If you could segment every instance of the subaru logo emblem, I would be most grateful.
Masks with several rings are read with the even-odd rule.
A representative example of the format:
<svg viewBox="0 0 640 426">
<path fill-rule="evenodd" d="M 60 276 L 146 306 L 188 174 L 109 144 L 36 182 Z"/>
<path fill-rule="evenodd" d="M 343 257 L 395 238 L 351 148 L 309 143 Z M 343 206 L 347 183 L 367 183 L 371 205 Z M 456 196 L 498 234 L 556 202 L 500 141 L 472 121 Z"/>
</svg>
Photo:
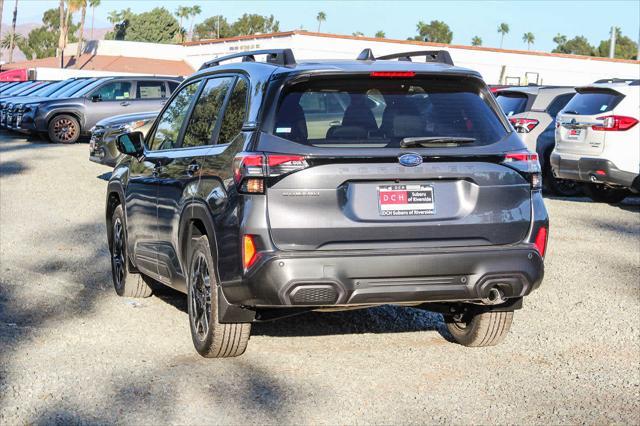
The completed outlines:
<svg viewBox="0 0 640 426">
<path fill-rule="evenodd" d="M 421 155 L 414 153 L 406 153 L 408 154 L 404 154 L 399 157 L 399 163 L 404 166 L 407 167 L 414 167 L 419 165 L 423 163 L 422 157 Z"/>
</svg>

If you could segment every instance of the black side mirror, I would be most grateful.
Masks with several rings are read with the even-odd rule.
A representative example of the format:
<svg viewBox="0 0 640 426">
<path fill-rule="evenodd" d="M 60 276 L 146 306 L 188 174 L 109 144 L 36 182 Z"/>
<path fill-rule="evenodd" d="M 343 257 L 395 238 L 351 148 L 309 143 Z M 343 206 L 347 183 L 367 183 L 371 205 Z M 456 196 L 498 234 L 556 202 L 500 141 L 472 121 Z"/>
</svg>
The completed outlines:
<svg viewBox="0 0 640 426">
<path fill-rule="evenodd" d="M 143 132 L 137 131 L 123 134 L 117 137 L 116 142 L 117 149 L 123 154 L 127 155 L 132 156 L 139 159 L 144 156 L 144 141 Z"/>
<path fill-rule="evenodd" d="M 99 94 L 94 94 L 96 95 L 92 95 L 90 99 L 91 99 L 92 102 L 98 102 L 102 100 L 101 95 Z"/>
</svg>

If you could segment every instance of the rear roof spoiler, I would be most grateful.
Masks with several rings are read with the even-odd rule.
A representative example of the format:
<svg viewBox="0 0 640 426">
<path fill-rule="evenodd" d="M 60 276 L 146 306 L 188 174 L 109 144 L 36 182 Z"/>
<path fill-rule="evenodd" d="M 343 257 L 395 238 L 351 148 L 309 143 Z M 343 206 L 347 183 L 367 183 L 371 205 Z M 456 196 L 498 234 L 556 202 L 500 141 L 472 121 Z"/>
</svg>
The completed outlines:
<svg viewBox="0 0 640 426">
<path fill-rule="evenodd" d="M 454 66 L 454 64 L 449 52 L 445 50 L 417 51 L 405 52 L 397 53 L 381 56 L 377 58 L 374 56 L 370 48 L 366 48 L 358 55 L 357 60 L 373 61 L 378 60 L 390 60 L 397 59 L 400 61 L 412 61 L 411 57 L 420 57 L 424 56 L 426 62 L 441 63 Z"/>
<path fill-rule="evenodd" d="M 199 71 L 208 68 L 218 66 L 222 62 L 238 58 L 242 58 L 242 62 L 255 62 L 255 55 L 267 55 L 266 62 L 268 64 L 283 66 L 289 66 L 297 64 L 295 58 L 291 49 L 270 49 L 268 50 L 260 50 L 248 51 L 224 56 L 205 62 L 199 69 Z"/>
</svg>

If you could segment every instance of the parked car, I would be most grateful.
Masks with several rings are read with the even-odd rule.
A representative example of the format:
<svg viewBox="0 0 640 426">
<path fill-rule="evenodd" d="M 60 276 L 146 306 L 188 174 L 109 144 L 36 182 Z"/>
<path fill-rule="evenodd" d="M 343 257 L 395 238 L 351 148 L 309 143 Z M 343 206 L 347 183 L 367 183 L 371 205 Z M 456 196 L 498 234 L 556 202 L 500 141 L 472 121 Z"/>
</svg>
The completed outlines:
<svg viewBox="0 0 640 426">
<path fill-rule="evenodd" d="M 25 96 L 30 94 L 42 88 L 47 86 L 53 82 L 47 81 L 32 81 L 31 84 L 25 85 L 19 90 L 12 94 L 0 94 L 0 99 L 13 96 Z"/>
<path fill-rule="evenodd" d="M 557 114 L 569 101 L 575 94 L 574 87 L 528 86 L 523 87 L 499 89 L 495 94 L 497 101 L 529 150 L 537 153 L 543 172 L 543 183 L 548 191 L 558 195 L 573 196 L 581 192 L 580 185 L 574 181 L 558 179 L 553 176 L 549 160 L 552 151 L 555 145 L 555 122 Z"/>
<path fill-rule="evenodd" d="M 42 133 L 47 135 L 50 141 L 57 143 L 75 143 L 81 135 L 89 135 L 89 131 L 98 121 L 111 116 L 126 113 L 144 112 L 160 108 L 164 103 L 172 91 L 179 84 L 180 78 L 160 77 L 126 76 L 128 77 L 106 77 L 98 79 L 75 93 L 71 97 L 44 100 L 37 102 L 37 108 L 30 108 L 22 113 L 19 127 L 25 131 Z"/>
<path fill-rule="evenodd" d="M 555 134 L 556 146 L 551 156 L 551 164 L 555 175 L 563 179 L 570 179 L 584 183 L 584 192 L 596 202 L 618 203 L 632 193 L 640 193 L 639 171 L 640 167 L 640 128 L 639 124 L 640 81 L 634 80 L 625 82 L 602 83 L 576 88 L 577 93 L 558 115 Z"/>
<path fill-rule="evenodd" d="M 387 304 L 411 305 L 442 312 L 454 340 L 468 346 L 490 346 L 502 341 L 523 298 L 541 284 L 549 220 L 540 191 L 541 176 L 536 154 L 528 152 L 477 72 L 454 66 L 447 51 L 401 53 L 375 59 L 369 48 L 353 61 L 296 62 L 291 49 L 239 53 L 211 61 L 181 84 L 161 111 L 145 138 L 139 131 L 118 136 L 117 147 L 126 156 L 115 167 L 107 189 L 106 218 L 115 292 L 124 297 L 146 297 L 151 293 L 151 279 L 187 293 L 190 330 L 196 350 L 205 357 L 240 356 L 247 346 L 252 322 L 279 318 L 318 309 L 338 310 Z M 349 99 L 340 118 L 323 114 L 325 104 L 341 105 L 344 98 Z M 394 60 L 418 56 L 428 59 L 426 63 Z M 268 62 L 255 61 L 264 54 Z"/>
<path fill-rule="evenodd" d="M 95 78 L 74 78 L 62 81 L 48 87 L 41 92 L 36 92 L 26 96 L 11 96 L 0 100 L 0 127 L 18 130 L 15 125 L 16 118 L 19 112 L 23 112 L 26 106 L 31 107 L 35 107 L 39 102 L 52 99 L 58 99 L 64 97 L 78 90 L 82 87 L 96 80 Z M 12 120 L 7 120 L 10 115 Z"/>
<path fill-rule="evenodd" d="M 122 134 L 129 132 L 138 131 L 142 132 L 143 136 L 147 133 L 157 116 L 159 111 L 120 115 L 104 119 L 98 122 L 91 130 L 91 135 L 89 147 L 90 150 L 89 159 L 94 162 L 112 167 L 114 167 L 121 156 L 116 146 L 116 138 Z"/>
</svg>

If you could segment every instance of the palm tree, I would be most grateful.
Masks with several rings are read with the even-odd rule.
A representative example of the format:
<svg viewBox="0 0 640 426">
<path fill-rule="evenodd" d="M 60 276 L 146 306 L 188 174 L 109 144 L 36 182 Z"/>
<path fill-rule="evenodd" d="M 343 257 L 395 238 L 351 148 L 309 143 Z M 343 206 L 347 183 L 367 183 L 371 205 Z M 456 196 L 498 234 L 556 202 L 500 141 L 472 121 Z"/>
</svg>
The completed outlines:
<svg viewBox="0 0 640 426">
<path fill-rule="evenodd" d="M 374 34 L 374 37 L 379 38 L 386 38 L 386 33 L 384 31 L 380 30 Z"/>
<path fill-rule="evenodd" d="M 317 16 L 316 18 L 318 22 L 318 30 L 316 31 L 320 32 L 321 24 L 322 22 L 326 21 L 326 19 L 327 17 L 325 12 L 321 11 L 320 11 Z"/>
<path fill-rule="evenodd" d="M 472 46 L 481 46 L 482 44 L 482 38 L 478 36 L 474 36 L 471 42 Z"/>
<path fill-rule="evenodd" d="M 567 42 L 567 37 L 568 36 L 557 33 L 557 35 L 553 38 L 553 42 L 557 44 L 558 46 L 563 45 Z"/>
<path fill-rule="evenodd" d="M 509 25 L 506 23 L 501 23 L 499 26 L 497 31 L 501 34 L 501 38 L 500 47 L 501 49 L 503 45 L 504 36 L 508 33 L 509 33 Z"/>
<path fill-rule="evenodd" d="M 82 52 L 82 47 L 84 35 L 84 29 L 86 13 L 87 4 L 87 0 L 78 0 L 78 3 L 81 9 L 81 18 L 79 30 L 79 35 L 78 39 L 76 57 L 76 61 L 78 61 L 80 56 Z"/>
<path fill-rule="evenodd" d="M 528 50 L 530 50 L 530 45 L 535 43 L 535 37 L 533 33 L 529 32 L 528 32 L 524 34 L 522 39 L 527 45 Z"/>
<path fill-rule="evenodd" d="M 365 34 L 360 31 L 355 31 L 357 32 L 353 32 L 352 35 L 356 37 L 363 37 L 364 35 Z"/>
<path fill-rule="evenodd" d="M 195 17 L 201 13 L 202 11 L 200 6 L 198 5 L 194 5 L 193 7 L 189 8 L 191 20 L 189 33 L 190 35 L 191 40 L 193 41 L 193 26 Z"/>
<path fill-rule="evenodd" d="M 94 22 L 95 12 L 95 8 L 100 5 L 101 1 L 102 0 L 88 0 L 89 2 L 89 6 L 91 7 L 92 11 L 91 33 L 90 37 L 93 41 L 94 33 Z"/>
<path fill-rule="evenodd" d="M 176 9 L 175 14 L 179 19 L 180 26 L 182 29 L 183 25 L 183 20 L 184 18 L 188 18 L 191 12 L 191 8 L 189 7 L 184 6 L 180 6 Z"/>
<path fill-rule="evenodd" d="M 16 41 L 15 43 L 16 36 L 15 31 L 17 15 L 18 0 L 15 0 L 13 15 L 12 25 L 11 38 L 9 49 L 9 63 L 12 63 L 13 59 L 13 52 L 15 47 Z"/>
</svg>

